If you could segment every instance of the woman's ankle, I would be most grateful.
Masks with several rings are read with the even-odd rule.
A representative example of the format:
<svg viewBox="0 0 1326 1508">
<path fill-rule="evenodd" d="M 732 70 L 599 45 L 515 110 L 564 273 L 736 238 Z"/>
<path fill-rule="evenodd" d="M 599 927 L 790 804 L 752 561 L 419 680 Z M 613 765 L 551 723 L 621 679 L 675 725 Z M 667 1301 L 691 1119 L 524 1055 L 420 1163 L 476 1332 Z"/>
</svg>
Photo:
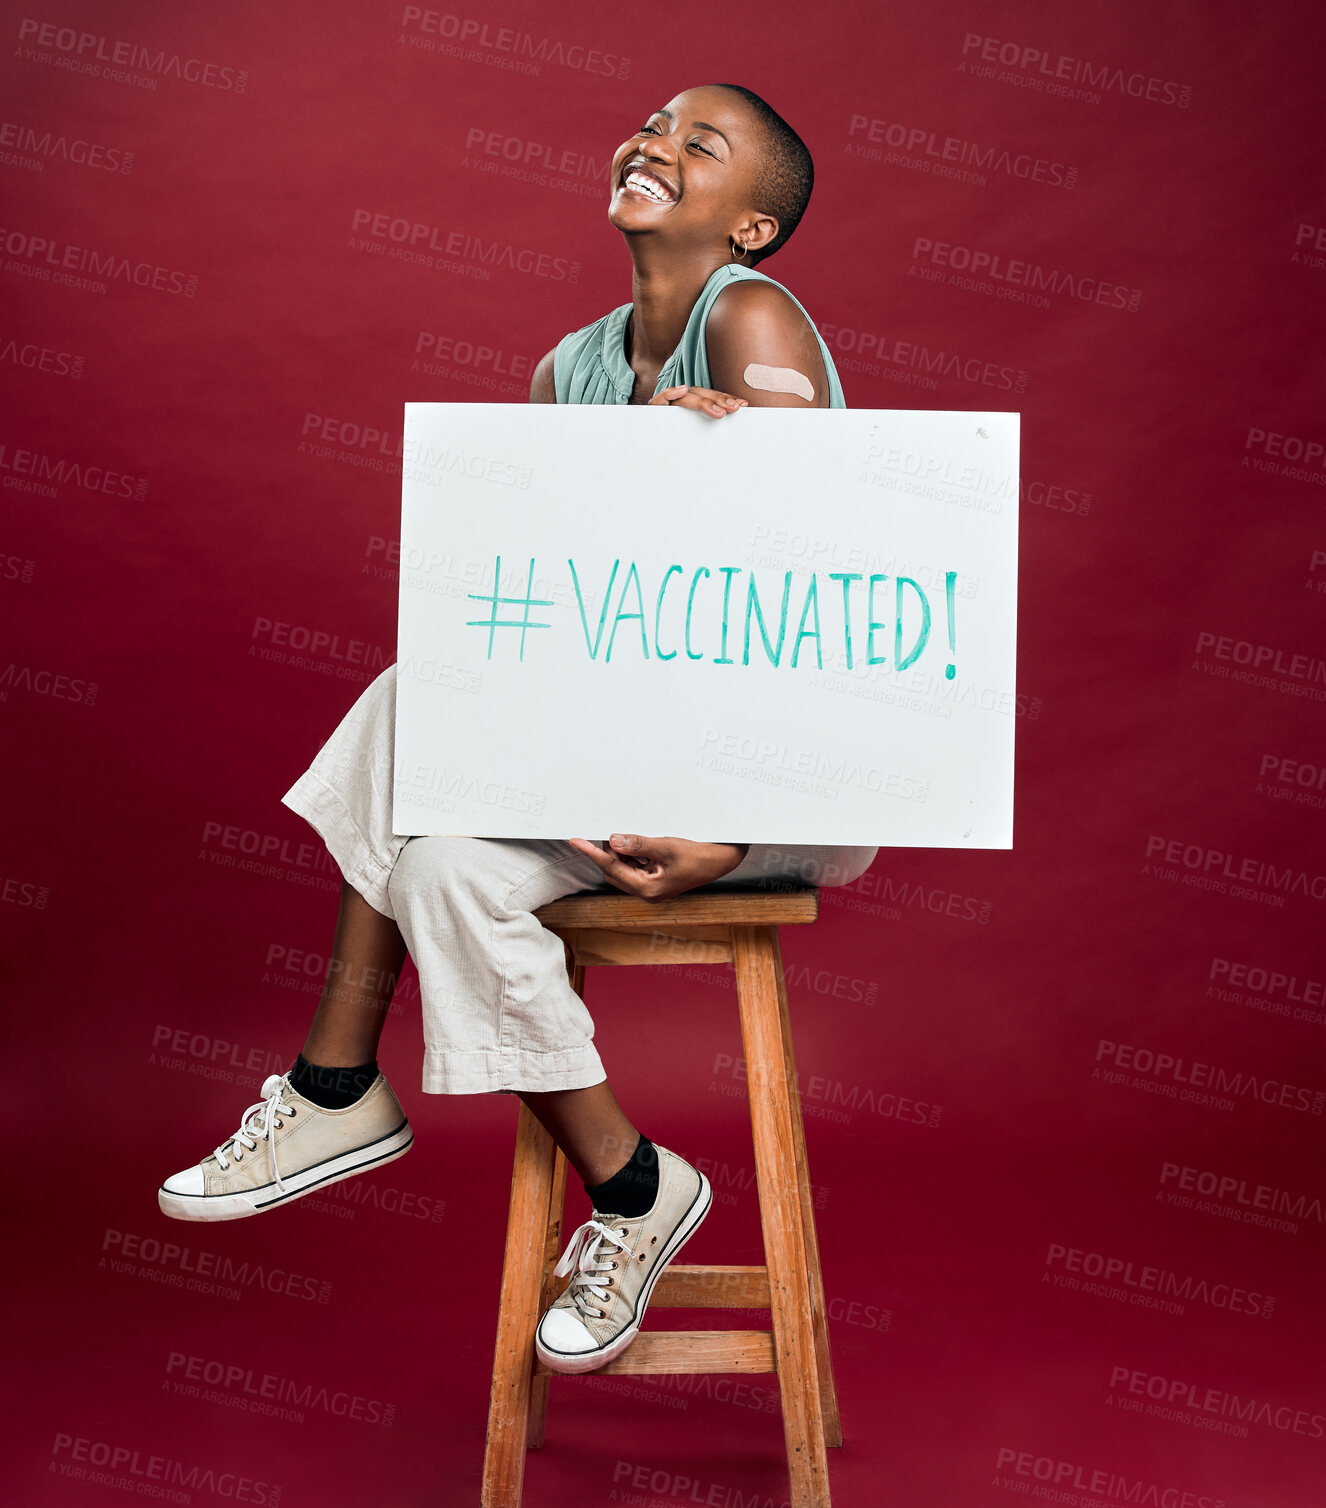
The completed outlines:
<svg viewBox="0 0 1326 1508">
<path fill-rule="evenodd" d="M 362 1098 L 376 1080 L 380 1071 L 375 1058 L 358 1064 L 325 1064 L 310 1060 L 301 1050 L 288 1074 L 292 1088 L 304 1098 L 324 1109 L 333 1110 L 348 1108 Z"/>
</svg>

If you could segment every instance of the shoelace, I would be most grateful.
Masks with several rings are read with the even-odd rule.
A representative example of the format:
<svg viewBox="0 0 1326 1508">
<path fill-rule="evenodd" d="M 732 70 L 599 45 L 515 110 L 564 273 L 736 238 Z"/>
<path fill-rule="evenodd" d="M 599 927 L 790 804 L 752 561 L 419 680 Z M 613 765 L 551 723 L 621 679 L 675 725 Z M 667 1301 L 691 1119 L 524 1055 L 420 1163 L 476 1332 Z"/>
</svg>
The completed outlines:
<svg viewBox="0 0 1326 1508">
<path fill-rule="evenodd" d="M 214 1155 L 222 1170 L 228 1170 L 230 1165 L 226 1157 L 226 1148 L 231 1148 L 236 1163 L 242 1160 L 244 1149 L 254 1150 L 258 1140 L 266 1140 L 270 1167 L 277 1188 L 284 1194 L 285 1187 L 278 1168 L 272 1131 L 277 1114 L 290 1113 L 295 1109 L 294 1105 L 283 1103 L 285 1092 L 291 1090 L 287 1080 L 283 1075 L 273 1084 L 269 1081 L 264 1086 L 264 1098 L 244 1111 L 238 1131 L 215 1151 Z M 251 1119 L 255 1114 L 261 1112 L 261 1125 Z"/>
<path fill-rule="evenodd" d="M 613 1263 L 599 1261 L 604 1245 L 609 1243 L 627 1255 L 631 1255 L 631 1248 L 613 1229 L 599 1220 L 590 1218 L 576 1230 L 554 1270 L 554 1275 L 562 1276 L 579 1267 L 568 1286 L 574 1304 L 584 1314 L 602 1318 L 607 1309 L 590 1307 L 590 1294 L 598 1305 L 606 1305 L 608 1298 L 605 1280 L 594 1274 L 609 1270 Z"/>
</svg>

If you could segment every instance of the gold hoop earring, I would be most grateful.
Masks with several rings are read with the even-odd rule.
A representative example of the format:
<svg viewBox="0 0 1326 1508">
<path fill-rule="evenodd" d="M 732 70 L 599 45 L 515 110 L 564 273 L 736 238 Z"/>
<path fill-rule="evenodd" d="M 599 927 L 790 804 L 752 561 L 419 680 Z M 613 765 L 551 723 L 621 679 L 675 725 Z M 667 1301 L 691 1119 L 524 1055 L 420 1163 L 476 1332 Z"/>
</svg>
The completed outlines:
<svg viewBox="0 0 1326 1508">
<path fill-rule="evenodd" d="M 735 239 L 732 242 L 732 258 L 739 261 L 743 260 L 748 251 L 748 247 L 744 243 L 741 248 L 741 257 L 737 257 Z"/>
</svg>

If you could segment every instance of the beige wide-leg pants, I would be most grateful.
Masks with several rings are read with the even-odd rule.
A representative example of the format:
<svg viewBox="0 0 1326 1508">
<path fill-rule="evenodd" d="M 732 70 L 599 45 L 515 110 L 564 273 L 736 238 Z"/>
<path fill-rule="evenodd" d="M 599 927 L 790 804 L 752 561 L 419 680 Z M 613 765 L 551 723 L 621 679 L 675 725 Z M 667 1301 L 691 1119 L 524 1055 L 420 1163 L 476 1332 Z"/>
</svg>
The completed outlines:
<svg viewBox="0 0 1326 1508">
<path fill-rule="evenodd" d="M 540 905 L 589 888 L 618 892 L 594 862 L 562 841 L 435 836 L 403 837 L 391 832 L 397 666 L 392 664 L 369 685 L 282 801 L 316 828 L 348 882 L 372 907 L 397 922 L 420 977 L 425 1045 L 421 1089 L 431 1093 L 482 1093 L 576 1089 L 603 1082 L 607 1075 L 593 1043 L 594 1022 L 568 981 L 562 942 L 531 915 Z M 790 879 L 827 886 L 848 883 L 866 872 L 878 849 L 834 846 L 784 848 L 753 844 L 739 866 L 715 883 L 748 885 Z"/>
</svg>

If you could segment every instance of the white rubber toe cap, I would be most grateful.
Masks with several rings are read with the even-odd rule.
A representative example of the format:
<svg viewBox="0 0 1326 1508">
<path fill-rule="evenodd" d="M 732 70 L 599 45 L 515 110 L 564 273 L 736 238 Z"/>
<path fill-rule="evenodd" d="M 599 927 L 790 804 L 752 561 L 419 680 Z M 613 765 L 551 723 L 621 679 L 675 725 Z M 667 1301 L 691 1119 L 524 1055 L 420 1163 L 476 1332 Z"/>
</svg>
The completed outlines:
<svg viewBox="0 0 1326 1508">
<path fill-rule="evenodd" d="M 185 1196 L 201 1197 L 204 1193 L 204 1175 L 199 1164 L 167 1178 L 162 1186 L 165 1192 Z"/>
<path fill-rule="evenodd" d="M 586 1353 L 596 1348 L 599 1344 L 582 1323 L 563 1308 L 551 1308 L 546 1313 L 539 1327 L 538 1334 L 540 1342 L 550 1350 L 562 1354 L 575 1354 Z"/>
</svg>

